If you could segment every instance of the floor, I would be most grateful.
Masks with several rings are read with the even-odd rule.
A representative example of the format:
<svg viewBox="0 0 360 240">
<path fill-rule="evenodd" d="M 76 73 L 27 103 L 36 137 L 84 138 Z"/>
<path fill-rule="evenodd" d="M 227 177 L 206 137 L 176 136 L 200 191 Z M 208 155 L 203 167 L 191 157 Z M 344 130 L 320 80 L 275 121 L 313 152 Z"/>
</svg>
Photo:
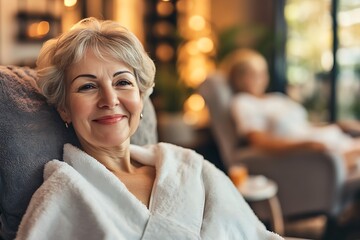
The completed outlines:
<svg viewBox="0 0 360 240">
<path fill-rule="evenodd" d="M 315 217 L 312 217 L 307 219 L 303 219 L 294 221 L 286 221 L 285 226 L 285 235 L 291 237 L 303 238 L 308 239 L 315 239 L 313 240 L 321 239 L 325 230 L 326 222 L 326 217 L 324 216 L 319 216 Z"/>
</svg>

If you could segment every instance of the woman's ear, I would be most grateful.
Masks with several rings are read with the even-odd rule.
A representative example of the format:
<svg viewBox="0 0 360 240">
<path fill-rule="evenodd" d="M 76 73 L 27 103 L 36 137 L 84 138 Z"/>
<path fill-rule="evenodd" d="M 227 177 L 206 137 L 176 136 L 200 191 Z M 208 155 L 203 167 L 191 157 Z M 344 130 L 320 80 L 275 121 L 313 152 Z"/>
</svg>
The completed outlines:
<svg viewBox="0 0 360 240">
<path fill-rule="evenodd" d="M 57 110 L 61 117 L 63 121 L 67 123 L 71 123 L 71 119 L 70 115 L 68 111 L 65 107 L 58 107 Z"/>
</svg>

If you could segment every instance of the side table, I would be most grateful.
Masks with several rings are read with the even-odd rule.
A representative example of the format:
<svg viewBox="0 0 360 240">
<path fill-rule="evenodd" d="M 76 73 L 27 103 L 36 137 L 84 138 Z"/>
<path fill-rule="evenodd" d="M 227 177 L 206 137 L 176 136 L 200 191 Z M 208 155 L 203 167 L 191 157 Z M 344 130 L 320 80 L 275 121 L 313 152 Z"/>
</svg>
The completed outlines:
<svg viewBox="0 0 360 240">
<path fill-rule="evenodd" d="M 246 201 L 251 205 L 251 202 L 263 201 L 267 201 L 271 214 L 271 220 L 272 230 L 280 235 L 284 235 L 284 225 L 282 213 L 280 204 L 277 195 L 278 188 L 275 182 L 265 177 L 265 176 L 260 175 L 258 176 L 249 176 L 245 182 L 238 186 L 238 189 Z"/>
</svg>

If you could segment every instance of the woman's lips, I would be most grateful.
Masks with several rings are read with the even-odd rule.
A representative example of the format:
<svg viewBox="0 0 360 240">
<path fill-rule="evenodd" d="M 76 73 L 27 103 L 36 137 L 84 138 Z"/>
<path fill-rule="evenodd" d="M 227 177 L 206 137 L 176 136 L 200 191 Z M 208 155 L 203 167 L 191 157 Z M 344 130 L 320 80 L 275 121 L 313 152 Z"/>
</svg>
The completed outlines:
<svg viewBox="0 0 360 240">
<path fill-rule="evenodd" d="M 109 116 L 105 116 L 95 119 L 94 121 L 100 124 L 104 124 L 109 125 L 114 124 L 120 121 L 125 117 L 127 116 L 125 115 L 107 115 Z"/>
</svg>

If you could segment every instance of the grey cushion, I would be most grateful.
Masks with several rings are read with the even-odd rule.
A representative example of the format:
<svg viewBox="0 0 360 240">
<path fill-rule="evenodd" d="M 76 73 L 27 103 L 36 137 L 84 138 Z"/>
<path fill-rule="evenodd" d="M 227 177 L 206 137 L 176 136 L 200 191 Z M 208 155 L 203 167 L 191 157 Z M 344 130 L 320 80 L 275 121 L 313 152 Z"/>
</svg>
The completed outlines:
<svg viewBox="0 0 360 240">
<path fill-rule="evenodd" d="M 147 98 L 144 103 L 143 114 L 143 118 L 140 122 L 140 124 L 137 130 L 134 135 L 130 138 L 132 144 L 141 145 L 151 144 L 159 142 L 158 141 L 157 124 L 154 106 L 149 98 Z"/>
<path fill-rule="evenodd" d="M 32 69 L 12 66 L 10 67 L 0 66 L 0 110 L 1 114 L 0 123 L 0 221 L 0 236 L 4 239 L 10 239 L 14 238 L 19 224 L 33 193 L 41 184 L 43 180 L 43 168 L 45 163 L 53 159 L 62 159 L 62 149 L 64 143 L 69 142 L 76 145 L 77 141 L 72 128 L 66 129 L 61 119 L 55 109 L 47 104 L 43 96 L 35 88 L 36 72 Z M 155 112 L 151 103 L 148 99 L 144 105 L 144 117 L 137 132 L 131 142 L 137 144 L 142 145 L 156 142 L 157 138 Z"/>
</svg>

